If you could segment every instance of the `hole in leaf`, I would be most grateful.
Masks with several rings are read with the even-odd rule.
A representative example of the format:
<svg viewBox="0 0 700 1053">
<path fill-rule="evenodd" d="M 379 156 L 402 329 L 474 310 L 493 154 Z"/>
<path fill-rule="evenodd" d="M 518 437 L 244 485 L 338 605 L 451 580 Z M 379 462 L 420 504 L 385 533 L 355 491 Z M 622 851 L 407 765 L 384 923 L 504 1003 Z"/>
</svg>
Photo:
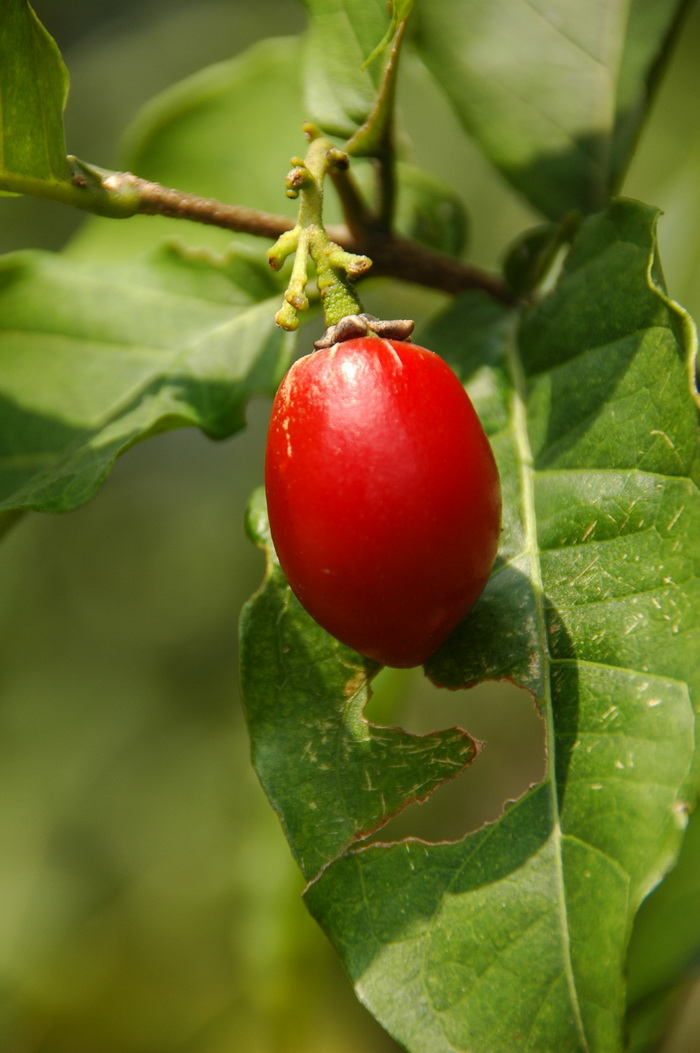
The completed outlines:
<svg viewBox="0 0 700 1053">
<path fill-rule="evenodd" d="M 507 801 L 518 799 L 533 785 L 543 780 L 546 772 L 546 750 L 545 723 L 530 693 L 508 681 L 487 681 L 469 689 L 455 691 L 436 687 L 419 669 L 407 670 L 383 669 L 373 681 L 373 695 L 364 713 L 369 721 L 381 725 L 399 725 L 411 733 L 422 734 L 455 725 L 463 728 L 484 744 L 481 752 L 462 774 L 440 786 L 425 803 L 408 807 L 383 827 L 369 840 L 392 841 L 412 836 L 431 842 L 457 839 L 500 817 Z"/>
</svg>

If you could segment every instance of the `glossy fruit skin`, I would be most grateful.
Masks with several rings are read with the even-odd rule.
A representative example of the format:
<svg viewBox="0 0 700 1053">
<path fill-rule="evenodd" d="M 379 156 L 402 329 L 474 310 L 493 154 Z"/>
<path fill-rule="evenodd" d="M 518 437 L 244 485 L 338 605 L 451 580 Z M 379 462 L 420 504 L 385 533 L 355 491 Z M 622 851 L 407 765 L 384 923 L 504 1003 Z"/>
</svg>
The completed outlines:
<svg viewBox="0 0 700 1053">
<path fill-rule="evenodd" d="M 438 355 L 415 344 L 372 337 L 347 340 L 298 360 L 287 373 L 274 400 L 266 449 L 265 480 L 271 534 L 282 569 L 301 604 L 329 632 L 365 656 L 387 666 L 408 667 L 423 663 L 471 608 L 486 584 L 498 548 L 501 502 L 499 478 L 491 448 L 473 406 L 456 375 Z"/>
</svg>

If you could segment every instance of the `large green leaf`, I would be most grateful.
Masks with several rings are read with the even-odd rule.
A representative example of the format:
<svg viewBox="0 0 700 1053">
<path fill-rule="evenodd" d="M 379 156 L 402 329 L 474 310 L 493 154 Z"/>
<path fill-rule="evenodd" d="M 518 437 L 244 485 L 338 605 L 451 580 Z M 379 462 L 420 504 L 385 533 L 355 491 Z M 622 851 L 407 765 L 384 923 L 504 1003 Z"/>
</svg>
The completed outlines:
<svg viewBox="0 0 700 1053">
<path fill-rule="evenodd" d="M 464 125 L 503 174 L 545 215 L 556 220 L 570 210 L 594 211 L 603 207 L 623 176 L 656 79 L 658 67 L 687 0 L 590 0 L 584 5 L 575 0 L 554 0 L 550 3 L 518 4 L 508 0 L 445 0 L 417 5 L 418 45 L 423 58 L 453 104 Z"/>
<path fill-rule="evenodd" d="M 68 170 L 63 131 L 63 113 L 68 87 L 68 77 L 56 45 L 38 21 L 26 0 L 0 0 L 0 186 L 5 175 L 17 175 L 44 182 L 67 182 Z"/>
<path fill-rule="evenodd" d="M 427 666 L 433 680 L 450 688 L 506 677 L 533 691 L 547 720 L 549 765 L 546 780 L 492 824 L 454 844 L 405 843 L 334 846 L 306 891 L 307 903 L 336 946 L 364 1004 L 413 1053 L 555 1049 L 609 1053 L 620 1049 L 625 1002 L 623 975 L 631 922 L 641 902 L 672 865 L 680 846 L 687 800 L 693 792 L 694 714 L 689 691 L 698 690 L 699 580 L 692 544 L 699 526 L 697 410 L 688 385 L 695 330 L 654 280 L 656 213 L 636 203 L 621 202 L 584 222 L 555 291 L 523 318 L 516 338 L 507 311 L 473 295 L 461 299 L 421 339 L 449 359 L 467 383 L 494 445 L 504 485 L 504 530 L 499 560 L 481 601 Z M 244 647 L 249 648 L 252 618 L 267 619 L 268 639 L 258 638 L 257 662 L 271 664 L 266 681 L 243 669 L 248 712 L 269 714 L 263 739 L 257 719 L 251 721 L 254 757 L 264 742 L 265 768 L 297 764 L 301 734 L 307 757 L 319 756 L 329 722 L 346 721 L 349 677 L 355 707 L 369 671 L 294 611 L 294 599 L 270 578 L 244 619 Z M 346 777 L 366 747 L 349 723 L 341 740 Z M 317 828 L 293 821 L 280 798 L 276 801 L 294 849 Z M 316 776 L 315 815 L 330 807 L 338 788 L 328 780 L 324 799 L 319 771 Z M 371 786 L 386 797 L 400 788 L 388 766 Z M 312 670 L 323 669 L 325 688 L 320 719 Z"/>
<path fill-rule="evenodd" d="M 63 512 L 87 500 L 104 479 L 118 454 L 154 432 L 194 424 L 216 439 L 228 436 L 243 426 L 245 404 L 252 395 L 273 392 L 289 360 L 290 341 L 273 323 L 280 289 L 264 264 L 233 252 L 221 258 L 184 250 L 173 244 L 129 263 L 94 266 L 43 253 L 20 253 L 0 259 L 0 510 L 28 508 Z"/>
</svg>

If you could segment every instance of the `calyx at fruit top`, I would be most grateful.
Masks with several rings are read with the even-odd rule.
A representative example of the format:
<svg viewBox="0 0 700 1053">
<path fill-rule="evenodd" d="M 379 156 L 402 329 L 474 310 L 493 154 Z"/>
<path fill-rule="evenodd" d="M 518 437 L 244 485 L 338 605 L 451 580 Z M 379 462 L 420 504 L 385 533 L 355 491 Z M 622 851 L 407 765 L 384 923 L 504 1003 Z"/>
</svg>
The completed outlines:
<svg viewBox="0 0 700 1053">
<path fill-rule="evenodd" d="M 383 320 L 366 313 L 346 315 L 336 324 L 329 326 L 325 331 L 322 337 L 315 341 L 314 348 L 318 350 L 331 347 L 335 344 L 365 336 L 375 336 L 386 339 L 405 341 L 409 340 L 415 325 L 414 321 L 407 319 Z"/>
</svg>

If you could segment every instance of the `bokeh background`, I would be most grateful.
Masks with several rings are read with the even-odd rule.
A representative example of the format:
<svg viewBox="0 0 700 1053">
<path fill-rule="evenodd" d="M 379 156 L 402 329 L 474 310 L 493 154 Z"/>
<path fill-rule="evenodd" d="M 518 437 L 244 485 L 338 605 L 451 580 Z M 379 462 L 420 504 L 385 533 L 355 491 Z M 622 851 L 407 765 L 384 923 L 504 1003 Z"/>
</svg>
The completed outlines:
<svg viewBox="0 0 700 1053">
<path fill-rule="evenodd" d="M 253 403 L 245 433 L 216 445 L 192 431 L 171 432 L 137 447 L 118 463 L 108 483 L 87 506 L 67 516 L 25 516 L 0 548 L 0 1051 L 14 1053 L 385 1053 L 399 1049 L 356 1002 L 342 969 L 300 901 L 303 883 L 251 768 L 237 685 L 237 620 L 241 605 L 262 580 L 262 559 L 244 538 L 242 523 L 247 496 L 260 482 L 268 404 Z M 62 0 L 36 0 L 35 9 L 62 49 L 73 82 L 66 119 L 68 150 L 105 167 L 119 166 L 119 143 L 132 117 L 152 96 L 211 62 L 228 59 L 264 36 L 293 34 L 304 28 L 304 9 L 292 0 Z M 493 817 L 543 772 L 542 725 L 528 696 L 500 684 L 475 693 L 440 693 L 415 672 L 383 672 L 369 715 L 423 731 L 459 722 L 488 744 L 474 766 L 426 806 L 414 807 L 382 832 L 382 837 L 414 833 L 430 838 L 455 837 Z M 700 130 L 696 116 L 700 14 L 696 5 L 688 20 L 624 190 L 665 209 L 659 236 L 669 288 L 691 311 L 700 312 Z M 495 267 L 510 239 L 535 220 L 463 138 L 442 99 L 420 71 L 407 62 L 402 81 L 405 131 L 417 162 L 438 173 L 461 194 L 470 212 L 472 261 Z M 29 199 L 0 200 L 0 252 L 22 247 L 59 248 L 75 237 L 85 218 L 57 205 Z M 440 297 L 377 283 L 365 295 L 368 310 L 381 302 L 423 317 L 440 306 Z M 696 1017 L 682 1013 L 663 1053 L 699 1053 Z M 280 212 L 285 207 L 280 168 Z"/>
</svg>

